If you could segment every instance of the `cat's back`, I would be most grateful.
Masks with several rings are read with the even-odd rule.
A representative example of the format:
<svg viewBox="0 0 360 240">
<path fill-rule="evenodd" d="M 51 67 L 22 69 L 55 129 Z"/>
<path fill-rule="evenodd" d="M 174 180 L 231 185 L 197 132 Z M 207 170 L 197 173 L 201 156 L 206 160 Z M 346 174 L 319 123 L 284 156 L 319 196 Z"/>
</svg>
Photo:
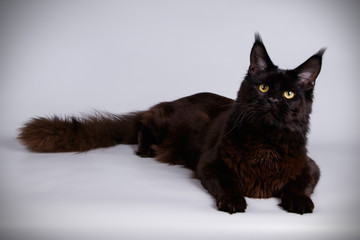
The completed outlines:
<svg viewBox="0 0 360 240">
<path fill-rule="evenodd" d="M 215 94 L 206 92 L 202 92 L 175 100 L 176 101 L 163 102 L 156 105 L 141 114 L 141 123 L 144 125 L 156 130 L 157 134 L 162 134 L 158 138 L 162 139 L 167 135 L 173 135 L 174 133 L 189 134 L 196 132 L 197 133 L 202 130 L 206 130 L 210 123 L 219 117 L 227 113 L 232 109 L 234 102 L 232 99 Z"/>
<path fill-rule="evenodd" d="M 199 93 L 185 97 L 179 99 L 173 102 L 177 105 L 180 106 L 187 106 L 198 107 L 202 109 L 209 110 L 208 108 L 216 108 L 220 110 L 226 110 L 230 107 L 231 107 L 234 102 L 234 100 L 220 95 L 208 92 L 201 92 L 203 93 Z"/>
<path fill-rule="evenodd" d="M 210 120 L 215 118 L 225 111 L 227 111 L 232 108 L 234 101 L 232 99 L 212 93 L 206 92 L 202 92 L 175 100 L 170 102 L 164 102 L 160 103 L 149 109 L 145 114 L 145 119 L 147 114 L 152 120 L 156 119 L 168 122 L 170 120 L 175 121 L 175 122 L 179 121 L 183 123 L 188 121 L 191 125 L 195 122 L 199 122 L 199 120 L 205 118 Z"/>
<path fill-rule="evenodd" d="M 234 100 L 223 96 L 212 93 L 206 92 L 201 92 L 203 93 L 198 93 L 187 97 L 181 98 L 173 102 L 173 106 L 177 112 L 185 115 L 202 114 L 206 114 L 210 119 L 214 119 L 225 111 L 227 111 L 233 107 Z"/>
</svg>

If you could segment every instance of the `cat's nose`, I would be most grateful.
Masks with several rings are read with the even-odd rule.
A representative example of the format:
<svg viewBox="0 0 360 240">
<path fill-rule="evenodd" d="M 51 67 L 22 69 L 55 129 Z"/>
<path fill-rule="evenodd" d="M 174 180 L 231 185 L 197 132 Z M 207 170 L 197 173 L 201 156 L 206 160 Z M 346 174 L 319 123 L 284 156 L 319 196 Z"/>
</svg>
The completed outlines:
<svg viewBox="0 0 360 240">
<path fill-rule="evenodd" d="M 279 100 L 274 98 L 269 97 L 268 99 L 267 99 L 269 103 L 274 104 L 274 105 L 279 103 Z"/>
</svg>

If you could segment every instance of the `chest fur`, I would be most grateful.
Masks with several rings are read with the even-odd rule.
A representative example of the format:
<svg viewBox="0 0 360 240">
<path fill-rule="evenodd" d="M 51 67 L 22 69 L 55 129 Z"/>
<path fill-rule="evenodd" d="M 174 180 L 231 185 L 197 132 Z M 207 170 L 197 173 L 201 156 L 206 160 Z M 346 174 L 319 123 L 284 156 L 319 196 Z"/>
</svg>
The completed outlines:
<svg viewBox="0 0 360 240">
<path fill-rule="evenodd" d="M 290 180 L 296 178 L 301 172 L 303 167 L 303 163 L 300 158 L 291 156 L 286 148 L 267 144 L 255 144 L 244 147 L 240 147 L 229 142 L 221 144 L 220 149 L 220 154 L 222 159 L 227 165 L 238 179 L 238 183 L 243 191 L 243 194 L 248 197 L 259 198 L 268 198 L 277 195 Z"/>
</svg>

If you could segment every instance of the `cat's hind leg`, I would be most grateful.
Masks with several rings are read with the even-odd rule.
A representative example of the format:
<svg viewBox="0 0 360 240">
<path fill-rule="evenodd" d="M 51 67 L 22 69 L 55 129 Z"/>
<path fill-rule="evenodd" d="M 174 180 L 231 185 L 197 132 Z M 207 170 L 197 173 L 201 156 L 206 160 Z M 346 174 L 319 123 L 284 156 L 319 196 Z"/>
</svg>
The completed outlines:
<svg viewBox="0 0 360 240">
<path fill-rule="evenodd" d="M 155 157 L 155 152 L 153 148 L 153 146 L 156 142 L 156 140 L 154 136 L 151 132 L 148 127 L 144 126 L 142 126 L 138 133 L 138 147 L 135 153 L 141 157 Z"/>
<path fill-rule="evenodd" d="M 138 146 L 136 154 L 142 157 L 156 157 L 156 153 L 155 148 L 161 144 L 163 140 L 167 127 L 167 121 L 168 117 L 162 105 L 164 104 L 158 104 L 142 114 L 141 119 L 141 125 L 138 132 L 137 138 Z"/>
</svg>

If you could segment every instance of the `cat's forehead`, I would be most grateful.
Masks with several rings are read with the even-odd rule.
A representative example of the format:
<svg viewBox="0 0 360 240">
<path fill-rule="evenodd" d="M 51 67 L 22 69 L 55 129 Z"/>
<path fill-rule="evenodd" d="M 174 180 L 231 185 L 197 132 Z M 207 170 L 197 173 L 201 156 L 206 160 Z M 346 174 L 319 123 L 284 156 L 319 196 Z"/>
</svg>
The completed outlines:
<svg viewBox="0 0 360 240">
<path fill-rule="evenodd" d="M 270 72 L 267 74 L 262 76 L 260 81 L 264 82 L 270 85 L 281 86 L 289 86 L 296 85 L 296 81 L 297 82 L 293 75 L 291 71 L 278 69 L 275 71 Z"/>
</svg>

